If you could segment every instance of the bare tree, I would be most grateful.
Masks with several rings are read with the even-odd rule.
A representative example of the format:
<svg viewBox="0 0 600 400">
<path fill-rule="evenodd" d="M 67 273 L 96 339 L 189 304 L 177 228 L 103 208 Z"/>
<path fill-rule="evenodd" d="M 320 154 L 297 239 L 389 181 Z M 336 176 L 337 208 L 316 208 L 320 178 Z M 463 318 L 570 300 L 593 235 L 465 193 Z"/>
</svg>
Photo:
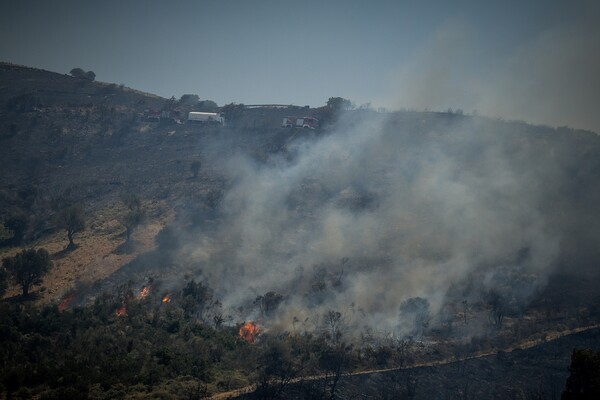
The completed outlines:
<svg viewBox="0 0 600 400">
<path fill-rule="evenodd" d="M 323 319 L 324 328 L 328 337 L 333 343 L 337 343 L 341 338 L 342 334 L 341 329 L 343 322 L 343 318 L 341 312 L 330 310 L 324 314 Z"/>
<path fill-rule="evenodd" d="M 128 211 L 122 218 L 121 222 L 125 226 L 126 230 L 126 237 L 128 242 L 130 241 L 131 235 L 136 227 L 140 225 L 144 219 L 145 215 L 145 212 L 143 208 L 141 199 L 138 195 L 134 194 L 127 194 L 129 195 L 124 195 L 121 199 L 128 209 Z"/>
<path fill-rule="evenodd" d="M 496 327 L 497 329 L 501 329 L 503 321 L 505 316 L 506 310 L 506 302 L 502 295 L 493 289 L 486 293 L 486 302 L 488 306 L 488 313 L 489 319 L 492 325 Z"/>
</svg>

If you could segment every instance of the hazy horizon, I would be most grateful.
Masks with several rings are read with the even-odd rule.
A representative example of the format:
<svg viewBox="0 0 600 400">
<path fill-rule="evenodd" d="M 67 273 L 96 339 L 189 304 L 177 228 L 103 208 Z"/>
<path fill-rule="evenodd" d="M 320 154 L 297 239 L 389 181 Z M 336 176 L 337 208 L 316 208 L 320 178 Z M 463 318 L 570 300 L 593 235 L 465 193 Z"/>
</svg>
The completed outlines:
<svg viewBox="0 0 600 400">
<path fill-rule="evenodd" d="M 489 116 L 600 131 L 600 117 L 595 109 L 600 102 L 600 51 L 599 5 L 594 1 L 460 2 L 350 1 L 201 1 L 151 1 L 61 1 L 57 2 L 25 1 L 0 4 L 0 60 L 65 73 L 76 67 L 94 71 L 99 81 L 112 82 L 167 97 L 191 93 L 222 105 L 232 102 L 250 104 L 274 103 L 321 106 L 333 95 L 348 98 L 358 106 L 436 110 L 457 109 Z"/>
</svg>

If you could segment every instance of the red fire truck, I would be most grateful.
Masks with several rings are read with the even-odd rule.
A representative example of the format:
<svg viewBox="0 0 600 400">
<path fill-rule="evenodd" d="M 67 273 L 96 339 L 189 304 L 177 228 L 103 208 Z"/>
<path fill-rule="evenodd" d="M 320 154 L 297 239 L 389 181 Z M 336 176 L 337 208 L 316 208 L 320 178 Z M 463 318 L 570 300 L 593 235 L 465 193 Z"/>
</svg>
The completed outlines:
<svg viewBox="0 0 600 400">
<path fill-rule="evenodd" d="M 312 117 L 284 117 L 283 121 L 281 126 L 285 128 L 296 128 L 313 129 L 317 129 L 319 126 L 319 119 Z"/>
</svg>

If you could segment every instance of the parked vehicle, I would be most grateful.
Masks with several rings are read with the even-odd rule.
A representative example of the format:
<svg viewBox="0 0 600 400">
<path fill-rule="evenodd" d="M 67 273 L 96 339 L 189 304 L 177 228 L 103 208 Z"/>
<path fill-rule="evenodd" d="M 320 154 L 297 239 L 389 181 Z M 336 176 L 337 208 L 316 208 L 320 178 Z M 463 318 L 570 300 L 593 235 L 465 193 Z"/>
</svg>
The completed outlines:
<svg viewBox="0 0 600 400">
<path fill-rule="evenodd" d="M 188 115 L 188 122 L 195 123 L 213 124 L 224 125 L 225 121 L 220 113 L 200 112 L 190 112 Z"/>
<path fill-rule="evenodd" d="M 149 109 L 145 109 L 142 116 L 142 120 L 146 121 L 155 122 L 159 122 L 161 118 L 161 111 L 159 110 Z"/>
<path fill-rule="evenodd" d="M 317 129 L 319 126 L 319 119 L 312 117 L 284 117 L 283 121 L 281 126 L 285 128 L 296 128 L 313 129 Z"/>
</svg>

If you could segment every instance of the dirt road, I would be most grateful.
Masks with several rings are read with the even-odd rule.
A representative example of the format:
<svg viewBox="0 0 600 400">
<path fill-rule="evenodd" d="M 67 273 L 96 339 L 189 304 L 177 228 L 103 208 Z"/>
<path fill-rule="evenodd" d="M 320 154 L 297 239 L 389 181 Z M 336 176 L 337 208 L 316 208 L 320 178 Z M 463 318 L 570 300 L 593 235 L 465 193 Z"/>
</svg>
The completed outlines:
<svg viewBox="0 0 600 400">
<path fill-rule="evenodd" d="M 510 352 L 519 349 L 524 350 L 570 335 L 575 334 L 600 327 L 600 323 L 594 325 L 575 328 L 559 332 L 552 332 L 547 334 L 544 339 L 528 339 L 503 349 L 492 349 L 475 353 L 469 356 L 464 357 L 460 361 L 475 359 L 494 355 L 501 351 Z M 379 373 L 383 373 L 406 369 L 444 365 L 459 361 L 455 357 L 446 359 L 427 362 L 419 362 L 415 363 L 410 366 L 379 369 L 373 369 L 346 373 L 341 376 L 345 377 L 365 375 Z M 250 393 L 255 390 L 256 386 L 250 385 L 236 390 L 214 394 L 210 399 L 215 400 L 220 400 L 236 398 L 241 395 Z M 327 377 L 326 375 L 309 376 L 297 377 L 290 381 L 290 384 L 323 379 Z"/>
</svg>

